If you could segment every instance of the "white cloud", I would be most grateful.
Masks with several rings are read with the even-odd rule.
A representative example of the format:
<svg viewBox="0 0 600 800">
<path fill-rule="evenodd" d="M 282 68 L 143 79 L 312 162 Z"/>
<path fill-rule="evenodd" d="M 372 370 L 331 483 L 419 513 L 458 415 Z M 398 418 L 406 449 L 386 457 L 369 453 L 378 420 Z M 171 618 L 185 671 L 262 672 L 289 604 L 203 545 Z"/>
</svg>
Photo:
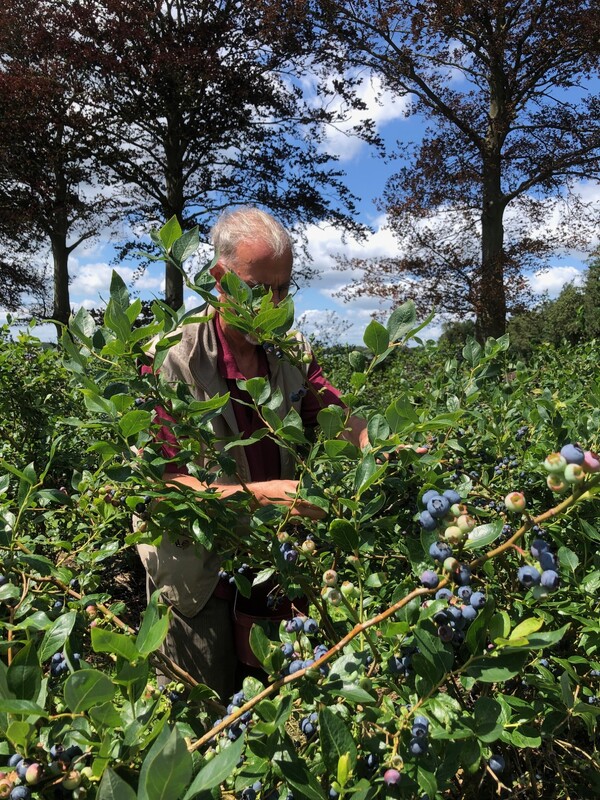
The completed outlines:
<svg viewBox="0 0 600 800">
<path fill-rule="evenodd" d="M 538 272 L 528 279 L 533 290 L 538 293 L 548 292 L 549 297 L 554 298 L 560 293 L 565 284 L 571 282 L 577 285 L 581 283 L 583 275 L 581 269 L 574 266 L 557 266 Z"/>
<path fill-rule="evenodd" d="M 321 149 L 334 154 L 339 157 L 341 161 L 347 161 L 353 159 L 364 144 L 357 136 L 352 134 L 352 129 L 369 119 L 374 120 L 377 131 L 391 121 L 405 118 L 406 112 L 411 102 L 409 96 L 402 97 L 384 88 L 380 76 L 365 75 L 357 88 L 357 96 L 366 106 L 365 110 L 355 109 L 347 109 L 341 100 L 335 103 L 328 105 L 328 109 L 338 112 L 344 121 L 334 126 L 329 126 Z"/>
</svg>

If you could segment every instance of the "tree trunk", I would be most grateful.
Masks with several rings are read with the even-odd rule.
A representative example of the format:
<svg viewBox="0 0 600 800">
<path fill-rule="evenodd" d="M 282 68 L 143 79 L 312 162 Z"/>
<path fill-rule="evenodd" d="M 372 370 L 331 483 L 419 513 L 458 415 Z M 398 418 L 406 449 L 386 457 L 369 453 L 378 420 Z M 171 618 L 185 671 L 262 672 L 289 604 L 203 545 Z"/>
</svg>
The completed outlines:
<svg viewBox="0 0 600 800">
<path fill-rule="evenodd" d="M 496 166 L 484 165 L 483 188 L 483 203 L 481 221 L 481 230 L 482 242 L 480 279 L 477 290 L 477 308 L 476 331 L 477 338 L 483 343 L 487 337 L 499 338 L 506 332 L 506 294 L 504 282 L 504 251 L 503 244 L 504 238 L 503 217 L 505 204 L 501 189 L 499 158 Z"/>
<path fill-rule="evenodd" d="M 184 193 L 183 164 L 184 151 L 181 139 L 181 114 L 179 106 L 179 93 L 174 83 L 171 94 L 171 107 L 167 112 L 167 133 L 164 144 L 165 154 L 165 176 L 167 208 L 164 209 L 166 213 L 166 221 L 172 217 L 176 216 L 183 230 Z M 184 298 L 184 283 L 183 276 L 179 270 L 167 261 L 165 265 L 165 303 L 175 310 L 179 310 L 183 306 Z"/>
<path fill-rule="evenodd" d="M 68 261 L 69 251 L 66 240 L 66 233 L 52 233 L 51 238 L 53 261 L 54 294 L 53 311 L 53 320 L 56 326 L 58 338 L 62 333 L 62 326 L 68 324 L 71 311 L 69 293 L 69 286 Z"/>
</svg>

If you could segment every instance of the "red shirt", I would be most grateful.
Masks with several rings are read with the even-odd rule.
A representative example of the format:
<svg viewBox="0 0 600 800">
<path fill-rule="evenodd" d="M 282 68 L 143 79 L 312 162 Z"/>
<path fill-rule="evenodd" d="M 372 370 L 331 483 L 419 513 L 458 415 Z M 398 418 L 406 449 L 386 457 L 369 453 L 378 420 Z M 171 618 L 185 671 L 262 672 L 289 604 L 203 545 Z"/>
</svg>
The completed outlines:
<svg viewBox="0 0 600 800">
<path fill-rule="evenodd" d="M 217 368 L 222 378 L 226 381 L 237 423 L 242 438 L 248 438 L 254 431 L 265 427 L 254 409 L 249 394 L 238 387 L 237 380 L 246 379 L 239 370 L 234 354 L 222 331 L 218 316 L 215 314 L 215 328 L 217 336 Z M 317 392 L 308 392 L 302 399 L 300 414 L 305 427 L 314 427 L 317 423 L 317 415 L 321 409 L 330 405 L 344 406 L 340 400 L 340 393 L 326 379 L 314 356 L 307 373 L 307 381 Z M 280 478 L 280 461 L 278 444 L 270 437 L 266 436 L 260 440 L 244 448 L 252 481 L 266 481 Z M 178 448 L 177 441 L 169 425 L 161 426 L 157 439 L 163 442 L 163 454 L 167 459 L 175 456 Z M 262 347 L 258 347 L 259 368 L 257 377 L 269 377 L 269 362 Z M 157 420 L 173 421 L 172 417 L 161 407 L 156 407 Z M 166 467 L 167 472 L 185 472 L 184 468 L 173 464 Z"/>
</svg>

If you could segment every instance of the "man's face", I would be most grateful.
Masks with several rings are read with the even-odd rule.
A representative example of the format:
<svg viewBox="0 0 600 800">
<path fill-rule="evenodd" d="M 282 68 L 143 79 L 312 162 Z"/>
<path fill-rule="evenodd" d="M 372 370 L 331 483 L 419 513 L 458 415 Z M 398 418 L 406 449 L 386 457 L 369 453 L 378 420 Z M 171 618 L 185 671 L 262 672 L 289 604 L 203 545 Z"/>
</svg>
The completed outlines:
<svg viewBox="0 0 600 800">
<path fill-rule="evenodd" d="M 236 251 L 234 272 L 251 287 L 262 285 L 272 291 L 274 305 L 285 298 L 289 292 L 292 268 L 292 253 L 290 249 L 280 256 L 274 256 L 271 249 L 266 243 L 259 241 L 241 242 Z M 218 262 L 213 273 L 218 282 L 226 270 Z"/>
</svg>

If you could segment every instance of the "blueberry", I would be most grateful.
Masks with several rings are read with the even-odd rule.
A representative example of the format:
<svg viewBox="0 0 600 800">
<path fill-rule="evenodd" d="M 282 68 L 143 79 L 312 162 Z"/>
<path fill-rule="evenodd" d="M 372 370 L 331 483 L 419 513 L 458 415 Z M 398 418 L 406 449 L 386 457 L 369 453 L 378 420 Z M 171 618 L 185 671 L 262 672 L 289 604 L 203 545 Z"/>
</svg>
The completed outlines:
<svg viewBox="0 0 600 800">
<path fill-rule="evenodd" d="M 447 588 L 442 588 L 437 591 L 435 595 L 435 600 L 449 600 L 453 595 L 451 591 Z"/>
<path fill-rule="evenodd" d="M 9 757 L 8 766 L 13 768 L 17 766 L 23 759 L 22 755 L 18 753 L 15 753 Z"/>
<path fill-rule="evenodd" d="M 241 800 L 256 800 L 256 791 L 252 787 L 248 787 L 243 790 L 241 796 Z"/>
<path fill-rule="evenodd" d="M 243 691 L 239 691 L 232 696 L 231 703 L 237 707 L 241 707 L 245 702 L 245 696 Z"/>
<path fill-rule="evenodd" d="M 29 800 L 33 797 L 31 791 L 28 787 L 21 785 L 14 787 L 11 792 L 9 796 L 11 800 Z"/>
<path fill-rule="evenodd" d="M 293 674 L 303 669 L 304 667 L 304 662 L 300 659 L 296 659 L 289 664 L 288 671 L 289 674 Z"/>
<path fill-rule="evenodd" d="M 530 551 L 532 556 L 539 559 L 542 552 L 549 551 L 550 547 L 548 543 L 544 540 L 540 538 L 535 538 L 530 547 Z"/>
<path fill-rule="evenodd" d="M 303 630 L 304 626 L 304 620 L 300 617 L 294 617 L 286 622 L 285 627 L 286 632 L 290 633 L 299 632 Z"/>
<path fill-rule="evenodd" d="M 557 589 L 559 585 L 560 579 L 558 574 L 554 569 L 549 569 L 543 571 L 540 578 L 540 583 L 543 587 L 552 591 Z"/>
<path fill-rule="evenodd" d="M 410 740 L 409 749 L 412 755 L 419 756 L 424 755 L 427 751 L 428 744 L 427 737 L 416 737 Z"/>
<path fill-rule="evenodd" d="M 286 643 L 282 644 L 281 649 L 285 658 L 290 658 L 293 656 L 294 652 L 294 648 L 292 644 L 290 643 Z"/>
<path fill-rule="evenodd" d="M 439 497 L 439 492 L 434 489 L 430 489 L 425 492 L 421 498 L 421 502 L 424 507 L 426 507 L 429 501 L 435 497 Z"/>
<path fill-rule="evenodd" d="M 557 564 L 557 560 L 555 555 L 549 551 L 542 551 L 538 559 L 542 570 L 556 570 Z"/>
<path fill-rule="evenodd" d="M 401 657 L 396 656 L 392 656 L 388 659 L 387 666 L 387 670 L 392 674 L 396 674 L 400 673 L 404 671 L 404 666 Z"/>
<path fill-rule="evenodd" d="M 419 521 L 422 527 L 427 531 L 431 531 L 435 530 L 437 526 L 437 522 L 428 510 L 424 510 L 426 511 L 422 511 L 419 517 Z"/>
<path fill-rule="evenodd" d="M 429 589 L 435 589 L 439 583 L 439 577 L 435 571 L 431 570 L 426 570 L 421 574 L 420 579 L 422 585 Z"/>
<path fill-rule="evenodd" d="M 473 592 L 470 598 L 470 605 L 476 609 L 480 609 L 484 607 L 486 600 L 486 596 L 481 592 Z"/>
<path fill-rule="evenodd" d="M 465 602 L 469 602 L 472 594 L 473 593 L 471 587 L 467 585 L 461 586 L 457 589 L 457 596 Z"/>
<path fill-rule="evenodd" d="M 309 618 L 304 621 L 303 627 L 305 633 L 310 634 L 314 634 L 319 630 L 319 626 L 317 621 L 313 618 Z"/>
<path fill-rule="evenodd" d="M 376 769 L 379 764 L 379 759 L 377 755 L 373 753 L 369 753 L 366 757 L 365 762 L 367 769 L 372 770 Z"/>
<path fill-rule="evenodd" d="M 517 575 L 519 581 L 528 588 L 535 585 L 539 584 L 541 575 L 538 570 L 532 566 L 527 565 L 519 568 Z"/>
<path fill-rule="evenodd" d="M 453 629 L 448 625 L 441 625 L 438 629 L 438 635 L 440 639 L 444 642 L 449 642 L 453 639 L 454 633 Z"/>
<path fill-rule="evenodd" d="M 447 498 L 451 505 L 462 502 L 462 498 L 458 492 L 452 489 L 448 489 L 443 492 L 443 497 Z"/>
<path fill-rule="evenodd" d="M 440 495 L 436 495 L 429 500 L 427 504 L 427 510 L 434 519 L 439 519 L 445 516 L 449 511 L 451 504 L 447 497 Z"/>
<path fill-rule="evenodd" d="M 464 605 L 461 610 L 461 617 L 468 622 L 472 622 L 477 616 L 477 610 L 474 606 L 470 605 Z"/>
<path fill-rule="evenodd" d="M 470 584 L 471 580 L 471 571 L 469 567 L 465 564 L 461 564 L 459 569 L 452 575 L 454 581 L 457 585 L 462 586 Z"/>
<path fill-rule="evenodd" d="M 491 770 L 496 774 L 501 774 L 505 769 L 506 764 L 504 758 L 500 755 L 492 755 L 488 763 Z"/>
<path fill-rule="evenodd" d="M 580 465 L 584 462 L 585 454 L 583 450 L 579 445 L 570 443 L 565 445 L 561 448 L 560 454 L 566 459 L 567 463 Z"/>
<path fill-rule="evenodd" d="M 450 546 L 444 542 L 435 542 L 430 546 L 429 553 L 434 560 L 442 562 L 447 558 L 452 557 L 452 550 Z"/>
</svg>

